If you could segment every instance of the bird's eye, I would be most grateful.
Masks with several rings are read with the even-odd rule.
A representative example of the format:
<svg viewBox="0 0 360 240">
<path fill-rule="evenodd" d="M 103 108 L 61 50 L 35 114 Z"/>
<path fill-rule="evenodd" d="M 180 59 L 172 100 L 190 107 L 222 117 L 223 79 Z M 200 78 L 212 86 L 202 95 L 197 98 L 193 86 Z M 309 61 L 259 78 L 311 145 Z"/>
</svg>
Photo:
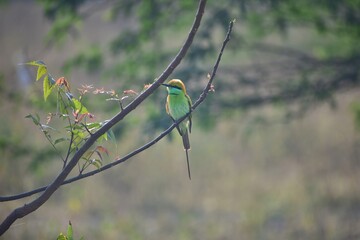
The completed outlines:
<svg viewBox="0 0 360 240">
<path fill-rule="evenodd" d="M 180 87 L 176 86 L 172 86 L 172 88 L 176 88 L 177 89 L 182 90 Z"/>
</svg>

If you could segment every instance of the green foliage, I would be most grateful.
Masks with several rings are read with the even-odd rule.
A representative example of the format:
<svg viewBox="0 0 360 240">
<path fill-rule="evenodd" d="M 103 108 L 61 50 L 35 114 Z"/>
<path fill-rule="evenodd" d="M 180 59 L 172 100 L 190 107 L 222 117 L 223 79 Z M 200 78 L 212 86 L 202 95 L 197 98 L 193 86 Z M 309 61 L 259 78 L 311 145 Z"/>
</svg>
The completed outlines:
<svg viewBox="0 0 360 240">
<path fill-rule="evenodd" d="M 57 238 L 57 240 L 74 240 L 73 233 L 73 229 L 72 224 L 69 220 L 69 224 L 67 230 L 67 234 L 65 235 L 62 233 L 61 232 Z M 83 237 L 79 239 L 81 240 L 85 239 L 83 238 Z"/>
<path fill-rule="evenodd" d="M 61 43 L 66 40 L 67 36 L 66 32 L 72 30 L 75 25 L 80 23 L 80 18 L 77 16 L 73 14 L 66 14 L 60 18 L 53 24 L 51 29 L 48 34 L 47 39 L 48 43 L 49 42 L 53 41 L 55 38 L 57 43 Z"/>
<path fill-rule="evenodd" d="M 44 7 L 44 12 L 46 17 L 53 21 L 53 23 L 47 37 L 48 42 L 54 41 L 62 43 L 66 38 L 68 34 L 68 31 L 71 31 L 75 29 L 74 27 L 78 26 L 81 21 L 81 17 L 78 14 L 78 8 L 86 1 L 82 0 L 63 0 L 59 1 L 45 0 L 41 0 L 37 1 Z"/>
<path fill-rule="evenodd" d="M 223 111 L 254 108 L 266 104 L 276 104 L 283 102 L 298 105 L 298 109 L 308 109 L 307 105 L 325 102 L 334 103 L 334 94 L 349 85 L 359 86 L 356 77 L 360 68 L 360 48 L 358 44 L 360 37 L 359 1 L 298 1 L 294 0 L 280 1 L 267 0 L 261 1 L 242 0 L 208 1 L 205 17 L 190 51 L 180 67 L 173 75 L 184 80 L 203 79 L 212 64 L 208 59 L 218 51 L 220 33 L 225 34 L 229 20 L 235 18 L 239 19 L 239 27 L 235 29 L 229 46 L 232 50 L 231 56 L 227 53 L 228 58 L 223 61 L 225 74 L 219 87 L 220 97 L 209 101 L 208 105 Z M 157 0 L 147 1 L 115 0 L 103 11 L 108 21 L 125 20 L 131 24 L 124 24 L 115 37 L 105 45 L 91 42 L 88 48 L 78 53 L 64 64 L 64 71 L 69 72 L 75 68 L 82 68 L 91 73 L 95 71 L 105 79 L 121 79 L 122 86 L 130 87 L 147 83 L 157 76 L 175 53 L 192 21 L 197 1 L 171 1 Z M 43 0 L 44 11 L 47 17 L 53 21 L 53 29 L 69 16 L 85 20 L 86 13 L 80 13 L 81 6 L 85 6 L 85 1 L 63 1 L 57 4 Z M 58 28 L 58 32 L 69 33 L 77 20 L 64 25 L 69 27 Z M 210 112 L 202 111 L 198 115 L 202 122 L 208 122 Z M 191 96 L 200 91 L 202 87 L 198 85 L 187 88 Z M 111 57 L 111 61 L 104 65 L 105 56 Z M 278 45 L 273 45 L 273 39 L 281 39 Z M 294 82 L 299 85 L 289 88 L 289 83 Z M 328 71 L 336 66 L 336 73 Z M 246 67 L 250 61 L 255 67 Z M 345 78 L 347 84 L 338 84 Z M 302 81 L 305 75 L 308 81 Z M 156 106 L 161 103 L 156 99 Z M 204 126 L 214 126 L 210 123 Z"/>
<path fill-rule="evenodd" d="M 71 101 L 71 105 L 75 111 L 76 112 L 79 114 L 85 114 L 89 113 L 85 106 L 83 106 L 83 104 L 78 100 L 74 98 L 72 98 Z"/>
<path fill-rule="evenodd" d="M 46 124 L 43 123 L 39 115 L 40 114 L 30 114 L 25 117 L 32 120 L 35 125 L 39 128 L 55 151 L 55 152 L 62 160 L 65 167 L 71 154 L 77 151 L 81 144 L 85 142 L 89 137 L 92 134 L 98 130 L 104 123 L 102 122 L 93 122 L 94 117 L 85 106 L 83 102 L 84 95 L 92 88 L 89 86 L 85 86 L 81 89 L 79 89 L 81 95 L 78 99 L 74 97 L 70 90 L 70 83 L 63 77 L 61 77 L 55 81 L 48 72 L 47 68 L 44 62 L 40 61 L 33 61 L 25 64 L 37 67 L 37 71 L 36 82 L 43 77 L 44 84 L 43 85 L 44 101 L 52 94 L 56 94 L 57 101 L 56 102 L 56 112 L 49 113 L 46 120 Z M 79 163 L 79 174 L 83 173 L 89 166 L 93 166 L 99 168 L 102 166 L 103 154 L 109 155 L 108 150 L 102 146 L 98 145 L 93 149 L 86 153 L 82 158 L 83 162 L 81 166 Z M 64 121 L 67 124 L 64 126 L 65 134 L 58 136 L 61 131 L 54 128 L 49 125 L 52 121 L 54 117 Z M 109 135 L 113 140 L 115 135 L 111 132 L 108 132 L 98 139 L 98 143 L 104 140 L 108 140 Z M 58 145 L 64 146 L 65 143 L 68 144 L 67 154 L 64 156 L 58 148 Z M 38 156 L 39 161 L 34 161 L 31 168 L 35 169 L 40 164 L 43 157 Z M 110 91 L 109 94 L 116 96 L 115 92 Z"/>
<path fill-rule="evenodd" d="M 48 72 L 47 69 L 47 67 L 43 61 L 34 61 L 26 63 L 26 65 L 34 66 L 37 67 L 36 81 L 41 80 L 39 79 L 43 78 L 43 90 L 44 100 L 46 101 L 52 91 L 54 86 L 55 86 L 55 81 Z"/>
<path fill-rule="evenodd" d="M 100 47 L 96 45 L 95 45 L 88 48 L 87 51 L 80 53 L 71 59 L 67 60 L 63 67 L 63 71 L 66 73 L 69 73 L 74 69 L 81 67 L 83 68 L 90 73 L 93 73 L 101 69 L 101 68 L 103 64 L 103 59 Z"/>
<path fill-rule="evenodd" d="M 32 119 L 33 123 L 37 126 L 41 125 L 40 124 L 40 118 L 38 114 L 35 114 L 35 116 L 31 115 L 31 114 L 28 115 L 24 118 L 28 118 Z"/>
</svg>

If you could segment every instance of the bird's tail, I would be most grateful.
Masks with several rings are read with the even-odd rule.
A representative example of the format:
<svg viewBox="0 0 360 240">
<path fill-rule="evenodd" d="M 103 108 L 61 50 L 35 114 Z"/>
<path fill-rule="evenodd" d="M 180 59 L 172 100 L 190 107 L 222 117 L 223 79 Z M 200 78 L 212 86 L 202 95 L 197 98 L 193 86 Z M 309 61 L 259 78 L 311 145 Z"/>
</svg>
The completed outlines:
<svg viewBox="0 0 360 240">
<path fill-rule="evenodd" d="M 189 179 L 191 180 L 190 164 L 189 163 L 188 150 L 190 150 L 190 144 L 189 140 L 188 131 L 186 131 L 186 133 L 182 135 L 183 145 L 186 152 L 186 156 L 187 164 Z"/>
<path fill-rule="evenodd" d="M 190 149 L 185 149 L 186 153 L 187 164 L 188 172 L 189 179 L 191 180 L 191 174 L 189 161 L 188 154 L 188 150 Z"/>
<path fill-rule="evenodd" d="M 182 134 L 183 145 L 185 150 L 189 150 L 190 148 L 190 144 L 189 139 L 188 130 L 186 130 L 185 134 Z"/>
</svg>

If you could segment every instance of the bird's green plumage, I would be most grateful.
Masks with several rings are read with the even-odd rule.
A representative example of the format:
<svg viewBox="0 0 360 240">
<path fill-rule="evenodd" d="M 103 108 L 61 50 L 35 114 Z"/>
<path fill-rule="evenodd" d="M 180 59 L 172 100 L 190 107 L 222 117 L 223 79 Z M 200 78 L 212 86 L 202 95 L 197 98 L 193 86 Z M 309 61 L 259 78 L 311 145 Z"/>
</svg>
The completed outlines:
<svg viewBox="0 0 360 240">
<path fill-rule="evenodd" d="M 185 115 L 190 112 L 191 105 L 191 101 L 188 95 L 184 93 L 185 92 L 181 90 L 176 88 L 170 88 L 169 90 L 168 101 L 167 100 L 168 107 L 167 107 L 169 115 L 175 120 L 177 120 L 181 118 Z M 187 119 L 185 120 L 179 124 L 179 127 L 181 135 L 185 134 L 189 128 L 189 120 L 191 119 Z"/>
<path fill-rule="evenodd" d="M 168 93 L 166 104 L 166 110 L 173 120 L 175 121 L 181 118 L 190 112 L 192 104 L 190 97 L 187 95 L 185 86 L 182 81 L 177 79 L 173 79 L 167 84 L 162 84 L 167 87 Z M 188 155 L 188 150 L 190 149 L 189 134 L 191 131 L 192 124 L 191 119 L 191 114 L 189 117 L 184 120 L 179 124 L 177 128 L 179 132 L 182 137 L 184 149 L 186 150 L 187 163 L 188 167 L 189 178 L 191 178 Z"/>
</svg>

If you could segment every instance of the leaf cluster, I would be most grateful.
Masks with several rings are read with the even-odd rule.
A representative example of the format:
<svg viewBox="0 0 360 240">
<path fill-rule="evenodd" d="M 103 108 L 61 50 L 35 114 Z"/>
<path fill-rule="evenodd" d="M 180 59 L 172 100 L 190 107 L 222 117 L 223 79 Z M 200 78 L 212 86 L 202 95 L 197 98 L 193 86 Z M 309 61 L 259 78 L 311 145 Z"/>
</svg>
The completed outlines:
<svg viewBox="0 0 360 240">
<path fill-rule="evenodd" d="M 65 167 L 69 158 L 89 137 L 107 122 L 98 122 L 94 121 L 94 115 L 90 113 L 83 103 L 84 95 L 89 92 L 92 86 L 83 86 L 83 88 L 79 89 L 80 97 L 76 98 L 71 92 L 70 83 L 66 78 L 62 77 L 55 80 L 48 71 L 46 64 L 42 61 L 33 61 L 26 63 L 26 65 L 37 67 L 36 81 L 43 79 L 43 94 L 45 102 L 51 94 L 56 95 L 56 104 L 57 102 L 56 112 L 47 113 L 46 123 L 43 123 L 38 114 L 30 114 L 25 117 L 32 120 L 34 124 L 38 127 L 63 162 L 63 167 Z M 83 162 L 78 165 L 80 175 L 90 166 L 93 166 L 97 168 L 101 168 L 103 161 L 103 154 L 109 155 L 107 149 L 101 145 L 97 145 L 93 149 L 88 151 L 82 158 Z M 50 125 L 55 117 L 61 120 L 66 124 L 62 127 L 66 130 L 66 134 L 55 137 L 52 137 L 61 132 Z M 99 138 L 97 142 L 101 143 L 102 140 L 114 139 L 114 134 L 110 131 Z M 58 145 L 63 145 L 67 144 L 67 152 L 65 157 L 58 148 Z M 115 95 L 114 91 L 109 93 Z"/>
<path fill-rule="evenodd" d="M 73 229 L 72 224 L 69 220 L 69 222 L 67 230 L 66 235 L 65 235 L 62 233 L 59 234 L 57 238 L 57 240 L 74 240 L 73 233 Z M 80 240 L 82 240 L 85 238 L 81 237 Z"/>
</svg>

